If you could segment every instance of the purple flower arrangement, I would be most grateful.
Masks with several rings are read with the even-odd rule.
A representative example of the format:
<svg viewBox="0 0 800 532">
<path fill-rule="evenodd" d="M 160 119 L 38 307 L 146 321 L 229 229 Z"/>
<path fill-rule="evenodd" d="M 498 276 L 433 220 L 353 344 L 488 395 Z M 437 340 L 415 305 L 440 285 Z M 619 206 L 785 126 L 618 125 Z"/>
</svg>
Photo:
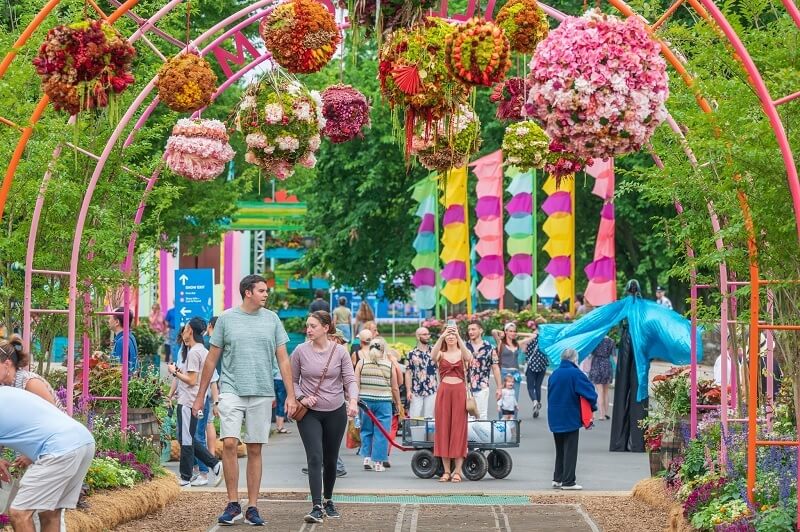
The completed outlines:
<svg viewBox="0 0 800 532">
<path fill-rule="evenodd" d="M 151 480 L 153 477 L 152 469 L 147 465 L 137 461 L 133 453 L 124 453 L 117 451 L 103 451 L 96 453 L 96 458 L 113 458 L 117 460 L 122 464 L 132 469 L 137 472 L 146 480 Z"/>
<path fill-rule="evenodd" d="M 755 532 L 756 529 L 750 520 L 745 518 L 736 521 L 732 523 L 725 523 L 718 525 L 714 526 L 714 532 Z"/>
<path fill-rule="evenodd" d="M 717 493 L 718 490 L 726 484 L 727 479 L 723 477 L 700 485 L 693 490 L 689 495 L 683 505 L 683 511 L 684 517 L 688 518 L 703 506 L 707 504 Z"/>
</svg>

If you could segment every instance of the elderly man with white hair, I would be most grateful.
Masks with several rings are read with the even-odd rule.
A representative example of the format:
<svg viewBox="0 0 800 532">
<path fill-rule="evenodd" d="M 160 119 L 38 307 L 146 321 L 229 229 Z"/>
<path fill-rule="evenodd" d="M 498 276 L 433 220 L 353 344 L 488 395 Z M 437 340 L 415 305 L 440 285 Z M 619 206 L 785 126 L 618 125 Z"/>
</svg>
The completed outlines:
<svg viewBox="0 0 800 532">
<path fill-rule="evenodd" d="M 592 412 L 597 409 L 597 394 L 593 385 L 577 365 L 578 361 L 578 353 L 573 349 L 565 349 L 562 353 L 560 366 L 550 375 L 548 382 L 548 425 L 554 437 L 556 452 L 555 466 L 552 484 L 553 488 L 565 490 L 582 490 L 581 486 L 576 483 L 576 469 L 579 435 L 579 430 L 583 424 L 581 412 L 581 398 L 586 399 L 591 405 Z"/>
</svg>

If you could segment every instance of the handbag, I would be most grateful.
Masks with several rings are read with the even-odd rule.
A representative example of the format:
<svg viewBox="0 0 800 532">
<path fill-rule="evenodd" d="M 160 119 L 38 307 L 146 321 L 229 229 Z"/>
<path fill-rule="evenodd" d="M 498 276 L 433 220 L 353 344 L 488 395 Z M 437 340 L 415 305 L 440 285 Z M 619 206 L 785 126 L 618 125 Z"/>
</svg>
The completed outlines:
<svg viewBox="0 0 800 532">
<path fill-rule="evenodd" d="M 337 344 L 331 341 L 332 345 L 326 364 L 324 368 L 321 376 L 316 388 L 314 392 L 315 397 L 319 391 L 321 384 L 325 377 L 327 373 L 334 352 Z M 294 421 L 301 421 L 308 411 L 308 407 L 301 404 L 303 403 L 298 402 L 298 406 L 295 412 L 291 417 Z"/>
<path fill-rule="evenodd" d="M 8 514 L 10 507 L 19 488 L 19 480 L 13 477 L 10 482 L 6 482 L 0 481 L 0 514 Z"/>
<path fill-rule="evenodd" d="M 477 402 L 473 395 L 469 384 L 467 364 L 463 362 L 465 375 L 464 379 L 466 391 L 466 409 L 467 413 L 473 417 L 478 418 L 480 414 L 477 404 Z"/>
</svg>

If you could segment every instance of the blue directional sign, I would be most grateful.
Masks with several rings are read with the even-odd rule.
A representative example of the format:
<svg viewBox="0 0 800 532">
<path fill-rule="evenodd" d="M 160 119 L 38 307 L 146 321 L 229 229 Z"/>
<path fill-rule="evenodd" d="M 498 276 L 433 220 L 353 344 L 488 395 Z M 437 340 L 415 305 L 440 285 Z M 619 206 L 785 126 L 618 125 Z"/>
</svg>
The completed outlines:
<svg viewBox="0 0 800 532">
<path fill-rule="evenodd" d="M 176 319 L 181 327 L 191 319 L 196 316 L 200 317 L 207 321 L 213 316 L 213 291 L 214 269 L 179 269 L 174 272 L 175 286 L 175 309 Z"/>
</svg>

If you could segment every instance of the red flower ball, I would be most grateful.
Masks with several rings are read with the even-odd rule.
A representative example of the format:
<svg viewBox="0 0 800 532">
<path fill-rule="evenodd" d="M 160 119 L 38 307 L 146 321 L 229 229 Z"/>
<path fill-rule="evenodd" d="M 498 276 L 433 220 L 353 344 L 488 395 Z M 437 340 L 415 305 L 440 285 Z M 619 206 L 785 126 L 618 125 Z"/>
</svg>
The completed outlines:
<svg viewBox="0 0 800 532">
<path fill-rule="evenodd" d="M 366 97 L 352 86 L 339 84 L 326 88 L 321 94 L 323 115 L 327 121 L 322 131 L 322 135 L 328 138 L 334 143 L 341 143 L 351 140 L 356 137 L 362 137 L 362 130 L 370 125 L 370 106 Z"/>
</svg>

